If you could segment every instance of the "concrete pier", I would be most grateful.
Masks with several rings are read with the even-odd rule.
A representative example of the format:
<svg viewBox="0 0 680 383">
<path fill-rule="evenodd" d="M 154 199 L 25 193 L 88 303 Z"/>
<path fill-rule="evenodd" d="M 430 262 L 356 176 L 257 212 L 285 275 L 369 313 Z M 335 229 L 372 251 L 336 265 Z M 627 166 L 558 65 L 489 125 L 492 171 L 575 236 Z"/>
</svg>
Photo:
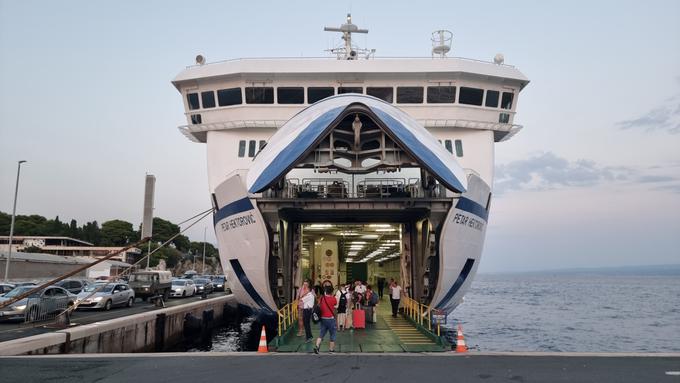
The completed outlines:
<svg viewBox="0 0 680 383">
<path fill-rule="evenodd" d="M 221 319 L 226 306 L 236 305 L 232 295 L 227 295 L 137 314 L 130 315 L 108 320 L 11 340 L 0 343 L 0 356 L 17 355 L 95 353 L 121 353 L 163 351 L 181 340 L 184 328 L 185 315 L 189 314 L 201 318 L 204 311 L 213 310 L 213 320 L 217 322 Z"/>
<path fill-rule="evenodd" d="M 224 353 L 169 353 L 165 354 L 126 354 L 12 357 L 0 358 L 0 381 L 101 382 L 126 382 L 141 381 L 145 383 L 200 382 L 325 382 L 482 382 L 486 383 L 503 382 L 680 382 L 680 354 L 580 354 L 558 353 L 506 353 L 484 354 L 479 353 L 459 354 L 452 353 L 418 354 L 360 354 L 308 355 L 288 353 L 284 354 Z"/>
</svg>

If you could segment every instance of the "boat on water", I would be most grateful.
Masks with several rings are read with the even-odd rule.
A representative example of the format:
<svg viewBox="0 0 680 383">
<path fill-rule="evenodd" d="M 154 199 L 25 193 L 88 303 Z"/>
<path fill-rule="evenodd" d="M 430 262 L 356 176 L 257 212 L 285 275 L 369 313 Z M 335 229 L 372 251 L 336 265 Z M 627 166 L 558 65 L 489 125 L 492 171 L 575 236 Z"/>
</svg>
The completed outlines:
<svg viewBox="0 0 680 383">
<path fill-rule="evenodd" d="M 393 279 L 399 282 L 407 296 L 446 315 L 461 303 L 480 263 L 493 194 L 494 144 L 508 140 L 522 128 L 514 123 L 519 94 L 529 81 L 516 67 L 505 64 L 500 53 L 490 62 L 450 56 L 452 33 L 442 30 L 432 33 L 432 56 L 420 58 L 379 58 L 373 50 L 358 48 L 352 41 L 352 34 L 369 32 L 354 25 L 349 14 L 344 25 L 324 30 L 342 33 L 343 44 L 324 58 L 272 58 L 238 59 L 209 63 L 200 55 L 172 81 L 184 101 L 186 123 L 178 128 L 191 141 L 206 144 L 209 188 L 215 210 L 213 218 L 221 262 L 238 303 L 259 313 L 270 314 L 294 300 L 303 280 L 310 279 L 314 285 L 366 281 L 377 290 Z"/>
</svg>

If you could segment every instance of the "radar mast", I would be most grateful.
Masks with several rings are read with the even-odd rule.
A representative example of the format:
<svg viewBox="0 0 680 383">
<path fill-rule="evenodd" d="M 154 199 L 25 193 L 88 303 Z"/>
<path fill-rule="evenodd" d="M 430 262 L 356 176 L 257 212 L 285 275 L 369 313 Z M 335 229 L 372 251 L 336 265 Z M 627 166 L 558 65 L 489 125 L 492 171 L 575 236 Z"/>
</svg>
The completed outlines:
<svg viewBox="0 0 680 383">
<path fill-rule="evenodd" d="M 336 55 L 339 60 L 356 60 L 362 54 L 367 60 L 375 53 L 375 49 L 358 48 L 358 47 L 352 45 L 351 34 L 354 33 L 362 33 L 367 34 L 369 29 L 359 29 L 357 25 L 353 24 L 351 20 L 351 14 L 347 13 L 346 24 L 342 24 L 340 27 L 324 27 L 324 31 L 337 32 L 342 32 L 343 34 L 342 39 L 345 41 L 344 46 L 327 50 Z"/>
</svg>

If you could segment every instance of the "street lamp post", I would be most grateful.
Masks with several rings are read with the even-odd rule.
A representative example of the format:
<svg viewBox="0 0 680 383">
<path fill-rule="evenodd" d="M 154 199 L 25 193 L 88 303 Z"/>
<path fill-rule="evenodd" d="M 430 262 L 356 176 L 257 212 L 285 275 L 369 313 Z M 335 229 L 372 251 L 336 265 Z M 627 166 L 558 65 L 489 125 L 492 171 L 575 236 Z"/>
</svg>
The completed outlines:
<svg viewBox="0 0 680 383">
<path fill-rule="evenodd" d="M 21 164 L 28 161 L 23 160 L 19 160 L 18 163 L 17 174 L 15 186 L 15 191 L 13 207 L 9 237 L 9 245 L 8 254 L 6 260 L 4 277 L 4 281 L 7 282 L 9 273 L 9 267 L 11 259 L 12 249 L 13 236 L 15 220 L 18 191 Z"/>
</svg>

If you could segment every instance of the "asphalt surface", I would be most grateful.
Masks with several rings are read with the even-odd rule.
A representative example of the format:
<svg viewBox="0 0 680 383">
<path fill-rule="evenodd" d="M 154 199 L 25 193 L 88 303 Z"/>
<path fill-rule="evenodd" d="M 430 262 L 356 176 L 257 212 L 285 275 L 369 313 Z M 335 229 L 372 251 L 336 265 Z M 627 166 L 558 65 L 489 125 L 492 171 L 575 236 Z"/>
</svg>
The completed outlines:
<svg viewBox="0 0 680 383">
<path fill-rule="evenodd" d="M 132 308 L 123 307 L 119 308 L 113 308 L 109 311 L 93 310 L 76 310 L 71 316 L 71 323 L 82 325 L 121 317 L 161 309 L 138 298 Z M 54 331 L 57 329 L 49 327 L 50 322 L 41 322 L 32 324 L 28 324 L 17 322 L 0 322 L 0 342 Z M 172 298 L 164 304 L 168 307 L 176 306 L 200 300 L 200 295 L 187 298 Z M 224 292 L 216 292 L 207 296 L 210 298 L 226 295 Z"/>
<path fill-rule="evenodd" d="M 470 354 L 464 356 L 453 354 L 343 354 L 327 355 L 273 354 L 261 355 L 250 353 L 228 354 L 204 353 L 199 354 L 112 354 L 95 356 L 19 357 L 0 358 L 0 382 L 126 382 L 141 381 L 145 383 L 160 382 L 273 382 L 277 383 L 294 382 L 451 382 L 607 382 L 680 382 L 680 356 L 570 356 L 566 354 L 531 355 L 521 354 L 504 355 Z"/>
</svg>

